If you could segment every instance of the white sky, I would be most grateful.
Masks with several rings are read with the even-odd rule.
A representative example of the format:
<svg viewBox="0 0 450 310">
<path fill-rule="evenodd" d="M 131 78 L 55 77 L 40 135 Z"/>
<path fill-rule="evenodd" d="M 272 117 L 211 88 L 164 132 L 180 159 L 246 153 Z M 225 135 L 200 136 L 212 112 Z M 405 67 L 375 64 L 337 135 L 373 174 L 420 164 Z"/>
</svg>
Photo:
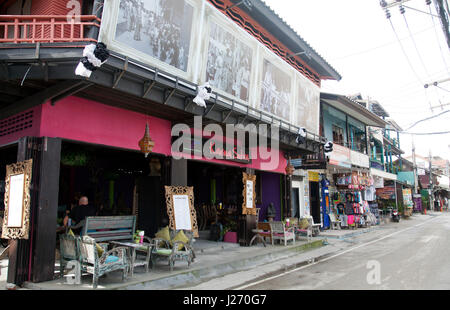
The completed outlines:
<svg viewBox="0 0 450 310">
<path fill-rule="evenodd" d="M 435 109 L 431 112 L 430 106 L 450 103 L 450 81 L 438 85 L 445 90 L 436 87 L 424 88 L 424 84 L 450 78 L 450 50 L 447 45 L 439 19 L 435 16 L 433 25 L 433 16 L 407 8 L 402 16 L 398 6 L 390 9 L 391 19 L 395 32 L 377 0 L 264 0 L 268 5 L 283 19 L 316 51 L 334 68 L 342 75 L 342 81 L 323 81 L 322 91 L 346 95 L 361 93 L 365 99 L 369 97 L 378 101 L 396 122 L 405 130 L 417 121 L 450 109 L 450 105 Z M 427 157 L 431 149 L 432 155 L 450 159 L 450 134 L 427 136 L 415 136 L 416 153 Z M 408 132 L 431 132 L 450 131 L 450 112 L 439 117 L 422 123 L 413 128 Z M 425 0 L 410 0 L 403 5 L 429 13 L 429 7 L 425 4 Z M 411 136 L 402 134 L 400 138 L 401 148 L 410 156 L 412 148 Z M 433 2 L 431 6 L 432 13 L 437 15 Z M 401 45 L 397 39 L 395 31 L 400 39 Z"/>
</svg>

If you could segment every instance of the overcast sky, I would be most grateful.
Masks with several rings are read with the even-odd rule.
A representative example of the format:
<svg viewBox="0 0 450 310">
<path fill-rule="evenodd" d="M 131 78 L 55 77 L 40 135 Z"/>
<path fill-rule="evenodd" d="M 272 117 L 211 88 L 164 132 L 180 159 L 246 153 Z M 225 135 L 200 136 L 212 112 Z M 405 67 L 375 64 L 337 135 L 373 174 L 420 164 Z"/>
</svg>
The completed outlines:
<svg viewBox="0 0 450 310">
<path fill-rule="evenodd" d="M 283 19 L 317 52 L 342 75 L 342 81 L 325 81 L 322 86 L 322 91 L 346 95 L 361 93 L 365 99 L 368 97 L 379 102 L 396 122 L 405 130 L 419 120 L 450 110 L 450 105 L 431 111 L 430 107 L 450 103 L 450 81 L 438 84 L 440 88 L 434 87 L 424 88 L 424 84 L 450 78 L 450 50 L 446 42 L 440 20 L 436 17 L 409 8 L 414 8 L 428 13 L 437 14 L 433 3 L 428 7 L 425 0 L 412 0 L 405 2 L 405 15 L 400 14 L 399 7 L 390 8 L 391 20 L 387 19 L 384 11 L 377 0 L 264 0 L 268 5 Z M 440 135 L 414 136 L 417 153 L 427 157 L 431 149 L 432 155 L 450 159 L 450 134 Z M 419 124 L 408 131 L 416 133 L 450 131 L 450 113 L 445 113 L 439 117 Z M 410 156 L 412 148 L 411 136 L 402 134 L 400 138 L 401 148 Z"/>
</svg>

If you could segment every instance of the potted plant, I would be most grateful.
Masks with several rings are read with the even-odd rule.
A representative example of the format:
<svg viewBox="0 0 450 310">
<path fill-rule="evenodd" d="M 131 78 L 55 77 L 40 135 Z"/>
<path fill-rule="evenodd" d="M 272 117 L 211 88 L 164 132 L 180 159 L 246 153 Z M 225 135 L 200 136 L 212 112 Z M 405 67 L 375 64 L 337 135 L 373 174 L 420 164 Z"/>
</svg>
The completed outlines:
<svg viewBox="0 0 450 310">
<path fill-rule="evenodd" d="M 237 222 L 233 220 L 230 220 L 225 226 L 224 224 L 223 233 L 223 238 L 224 242 L 236 243 L 238 242 L 237 233 Z"/>
</svg>

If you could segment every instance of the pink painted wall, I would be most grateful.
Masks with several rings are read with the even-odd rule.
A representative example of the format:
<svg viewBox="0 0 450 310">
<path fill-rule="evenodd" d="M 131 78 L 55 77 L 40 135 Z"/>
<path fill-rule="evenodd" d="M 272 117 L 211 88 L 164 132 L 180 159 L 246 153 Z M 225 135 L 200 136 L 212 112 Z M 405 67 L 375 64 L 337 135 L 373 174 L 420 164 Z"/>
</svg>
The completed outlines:
<svg viewBox="0 0 450 310">
<path fill-rule="evenodd" d="M 148 121 L 151 139 L 155 141 L 154 153 L 172 156 L 171 149 L 171 122 L 166 120 L 106 105 L 90 100 L 71 96 L 58 102 L 53 106 L 48 102 L 33 109 L 33 127 L 4 137 L 0 137 L 0 145 L 15 141 L 24 136 L 58 137 L 63 139 L 67 139 L 134 150 L 139 150 L 138 142 L 144 135 L 146 125 Z M 282 153 L 277 150 L 278 160 L 274 169 L 263 169 L 262 163 L 270 161 L 257 158 L 252 160 L 248 165 L 225 160 L 209 159 L 202 158 L 203 161 L 238 167 L 270 171 L 285 174 L 287 162 Z"/>
<path fill-rule="evenodd" d="M 42 118 L 40 132 L 40 136 L 56 137 L 92 143 L 135 150 L 139 150 L 139 141 L 144 137 L 146 122 L 148 122 L 150 131 L 150 136 L 155 142 L 154 153 L 170 155 L 171 145 L 171 122 L 131 111 L 121 109 L 78 97 L 70 97 L 59 101 L 53 107 L 48 103 L 44 104 L 42 108 Z"/>
</svg>

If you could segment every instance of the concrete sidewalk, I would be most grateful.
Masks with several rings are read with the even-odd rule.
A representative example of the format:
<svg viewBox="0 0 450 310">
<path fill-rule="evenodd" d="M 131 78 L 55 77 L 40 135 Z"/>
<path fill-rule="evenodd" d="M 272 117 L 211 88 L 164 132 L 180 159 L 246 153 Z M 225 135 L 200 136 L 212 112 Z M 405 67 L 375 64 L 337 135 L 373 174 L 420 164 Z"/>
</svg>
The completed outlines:
<svg viewBox="0 0 450 310">
<path fill-rule="evenodd" d="M 321 232 L 319 236 L 308 242 L 303 238 L 294 245 L 285 246 L 277 244 L 273 246 L 268 244 L 265 248 L 261 243 L 250 247 L 241 247 L 237 244 L 199 240 L 194 243 L 197 257 L 189 269 L 184 261 L 176 262 L 173 272 L 170 272 L 168 264 L 163 261 L 158 261 L 154 269 L 147 273 L 142 267 L 136 267 L 133 278 L 129 278 L 125 281 L 121 282 L 121 272 L 113 272 L 99 279 L 99 285 L 97 289 L 102 290 L 124 289 L 129 290 L 163 290 L 198 286 L 198 289 L 202 289 L 202 283 L 210 279 L 227 276 L 228 278 L 239 277 L 239 273 L 263 266 L 264 272 L 275 272 L 283 267 L 279 262 L 292 260 L 296 265 L 308 262 L 330 254 L 338 249 L 332 243 L 356 237 L 363 234 L 376 231 L 387 225 L 383 224 L 374 227 L 351 230 L 329 230 Z M 24 289 L 47 290 L 92 290 L 92 276 L 88 275 L 82 277 L 82 285 L 69 285 L 62 279 L 41 283 L 25 283 Z M 2 260 L 0 264 L 2 268 L 2 273 L 0 277 L 0 289 L 4 289 L 6 284 L 7 266 L 7 260 Z M 55 269 L 59 271 L 59 261 Z M 428 216 L 438 215 L 440 214 L 428 214 Z"/>
<path fill-rule="evenodd" d="M 304 240 L 296 241 L 295 245 L 286 246 L 277 244 L 273 246 L 268 244 L 265 248 L 261 243 L 250 247 L 241 247 L 236 244 L 231 244 L 201 240 L 195 241 L 196 259 L 188 270 L 186 262 L 182 261 L 176 262 L 174 269 L 171 273 L 168 264 L 163 261 L 158 261 L 154 269 L 146 274 L 142 267 L 136 267 L 133 278 L 129 278 L 125 281 L 121 282 L 121 271 L 112 272 L 99 279 L 98 290 L 111 290 L 115 289 L 136 290 L 162 290 L 173 289 L 187 285 L 199 284 L 209 279 L 250 269 L 266 264 L 297 255 L 323 246 L 325 240 L 321 237 L 317 237 L 308 242 Z M 67 285 L 63 279 L 57 279 L 52 281 L 40 283 L 25 283 L 23 288 L 37 290 L 92 290 L 92 275 L 84 275 L 82 279 L 82 285 Z"/>
</svg>

